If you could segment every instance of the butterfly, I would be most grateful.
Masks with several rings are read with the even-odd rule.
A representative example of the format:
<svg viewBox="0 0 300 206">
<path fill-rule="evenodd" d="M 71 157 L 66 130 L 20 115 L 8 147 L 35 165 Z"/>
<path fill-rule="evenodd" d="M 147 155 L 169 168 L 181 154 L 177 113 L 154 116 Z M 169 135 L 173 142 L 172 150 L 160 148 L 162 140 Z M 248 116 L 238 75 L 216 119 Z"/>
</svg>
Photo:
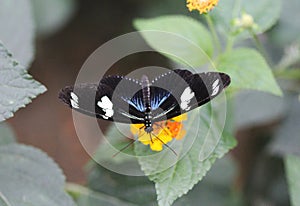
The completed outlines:
<svg viewBox="0 0 300 206">
<path fill-rule="evenodd" d="M 230 76 L 224 73 L 216 72 L 212 72 L 198 73 L 194 74 L 188 70 L 175 69 L 150 79 L 147 75 L 143 75 L 140 79 L 136 79 L 125 76 L 120 76 L 116 75 L 104 77 L 99 83 L 84 83 L 73 86 L 68 86 L 62 89 L 59 94 L 59 98 L 70 107 L 75 110 L 84 114 L 104 120 L 133 124 L 143 124 L 144 132 L 151 133 L 153 130 L 153 125 L 157 122 L 170 119 L 194 109 L 208 102 L 224 90 L 230 83 Z"/>
</svg>

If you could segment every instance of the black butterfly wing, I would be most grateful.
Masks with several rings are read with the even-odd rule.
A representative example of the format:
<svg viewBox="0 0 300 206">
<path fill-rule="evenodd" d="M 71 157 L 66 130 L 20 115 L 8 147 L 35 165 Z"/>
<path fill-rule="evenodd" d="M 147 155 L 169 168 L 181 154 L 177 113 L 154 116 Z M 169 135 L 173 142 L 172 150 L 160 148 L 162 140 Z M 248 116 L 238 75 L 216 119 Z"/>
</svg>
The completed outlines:
<svg viewBox="0 0 300 206">
<path fill-rule="evenodd" d="M 178 69 L 159 76 L 152 81 L 152 87 L 156 87 L 160 89 L 155 93 L 163 93 L 167 91 L 171 94 L 160 104 L 159 108 L 153 111 L 153 121 L 159 121 L 172 118 L 196 108 L 208 102 L 215 97 L 227 87 L 230 83 L 230 78 L 227 74 L 216 72 L 209 72 L 194 74 L 187 70 L 180 70 Z"/>
<path fill-rule="evenodd" d="M 196 107 L 204 104 L 208 102 L 219 94 L 229 85 L 231 81 L 230 76 L 224 73 L 218 72 L 207 72 L 189 75 L 182 75 L 182 70 L 176 70 L 173 72 L 175 72 L 181 76 L 188 84 L 191 89 L 195 94 L 195 97 L 197 101 L 197 105 L 195 105 Z"/>
<path fill-rule="evenodd" d="M 70 86 L 63 89 L 61 91 L 59 94 L 59 98 L 70 107 L 75 110 L 87 115 L 98 118 L 106 120 L 119 122 L 126 123 L 144 123 L 144 113 L 136 108 L 137 106 L 134 104 L 129 104 L 132 96 L 137 92 L 134 91 L 139 91 L 141 87 L 138 81 L 121 76 L 107 76 L 100 81 L 99 85 L 95 84 L 81 84 L 74 86 Z"/>
<path fill-rule="evenodd" d="M 61 90 L 59 94 L 59 99 L 60 99 L 71 108 L 77 111 L 90 116 L 99 118 L 101 119 L 112 120 L 112 119 L 108 113 L 106 116 L 106 112 L 98 106 L 96 106 L 98 101 L 104 98 L 103 101 L 107 101 L 106 96 L 109 100 L 111 98 L 113 90 L 105 85 L 91 84 L 83 83 L 85 84 L 81 84 L 74 86 L 68 86 Z"/>
<path fill-rule="evenodd" d="M 137 80 L 121 76 L 107 76 L 100 81 L 99 85 L 95 84 L 83 84 L 67 87 L 60 91 L 59 98 L 73 109 L 85 114 L 102 119 L 125 123 L 144 123 L 145 111 L 145 107 L 143 93 L 141 89 L 141 83 Z M 226 87 L 230 84 L 230 77 L 224 73 L 212 72 L 194 74 L 187 70 L 174 70 L 159 76 L 152 80 L 150 88 L 150 99 L 153 121 L 160 121 L 172 118 L 191 110 L 206 103 L 216 96 Z"/>
<path fill-rule="evenodd" d="M 109 76 L 101 80 L 101 83 L 109 86 L 113 89 L 114 93 L 112 100 L 117 103 L 118 106 L 117 110 L 118 114 L 120 114 L 119 118 L 115 119 L 117 121 L 122 118 L 131 119 L 125 123 L 144 123 L 145 112 L 145 106 L 144 106 L 142 90 L 141 82 L 133 78 L 126 77 L 120 76 Z"/>
</svg>

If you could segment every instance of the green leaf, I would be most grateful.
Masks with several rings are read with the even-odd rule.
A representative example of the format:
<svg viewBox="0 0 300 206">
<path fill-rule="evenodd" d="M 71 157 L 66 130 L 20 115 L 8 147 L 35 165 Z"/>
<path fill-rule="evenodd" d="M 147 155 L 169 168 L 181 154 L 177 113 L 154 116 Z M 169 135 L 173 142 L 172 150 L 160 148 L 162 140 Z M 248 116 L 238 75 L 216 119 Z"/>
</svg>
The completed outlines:
<svg viewBox="0 0 300 206">
<path fill-rule="evenodd" d="M 288 80 L 299 80 L 300 78 L 300 69 L 298 68 L 290 68 L 288 69 L 280 70 L 276 70 L 274 71 L 275 76 L 279 79 Z"/>
<path fill-rule="evenodd" d="M 94 206 L 98 205 L 113 206 L 121 206 L 119 205 L 126 206 L 137 206 L 136 204 L 132 204 L 128 202 L 123 201 L 113 196 L 110 196 L 103 193 L 97 192 L 94 191 L 80 185 L 74 184 L 69 183 L 68 185 L 67 183 L 66 189 L 72 196 L 75 200 L 77 204 L 77 206 Z"/>
<path fill-rule="evenodd" d="M 12 130 L 9 126 L 9 125 L 3 122 L 1 123 L 0 124 L 0 146 L 9 144 L 14 143 L 15 143 L 15 136 Z"/>
<path fill-rule="evenodd" d="M 88 163 L 88 168 L 89 172 L 88 181 L 89 188 L 100 193 L 115 197 L 129 204 L 130 203 L 140 205 L 152 205 L 156 203 L 156 195 L 154 185 L 148 178 L 146 178 L 140 168 L 133 150 L 133 145 L 127 148 L 127 149 L 116 155 L 116 153 L 131 142 L 129 130 L 130 126 L 125 124 L 121 124 L 117 126 L 111 125 L 106 134 L 104 140 L 97 150 L 93 158 L 98 164 L 93 161 Z"/>
<path fill-rule="evenodd" d="M 217 65 L 218 70 L 226 73 L 230 75 L 231 79 L 231 84 L 229 88 L 237 90 L 242 89 L 250 89 L 268 92 L 272 93 L 272 94 L 281 96 L 282 92 L 277 83 L 270 68 L 262 56 L 256 50 L 244 48 L 240 48 L 232 51 L 221 56 Z"/>
<path fill-rule="evenodd" d="M 206 175 L 206 173 L 211 167 L 217 158 L 220 158 L 232 148 L 236 145 L 236 141 L 231 135 L 223 134 L 216 121 L 212 115 L 212 113 L 210 105 L 206 105 L 200 109 L 200 117 L 197 111 L 189 112 L 188 120 L 184 123 L 187 134 L 182 140 L 173 142 L 170 146 L 177 152 L 177 156 L 176 156 L 166 148 L 161 152 L 150 155 L 146 155 L 149 149 L 143 145 L 137 145 L 135 149 L 137 154 L 140 155 L 138 159 L 142 169 L 149 178 L 151 180 L 155 182 L 158 202 L 159 206 L 166 206 L 170 205 L 178 198 L 185 194 Z"/>
<path fill-rule="evenodd" d="M 166 56 L 180 63 L 191 66 L 200 66 L 208 62 L 213 52 L 213 47 L 212 40 L 210 34 L 204 26 L 199 22 L 191 18 L 185 16 L 175 15 L 168 16 L 163 16 L 155 18 L 149 19 L 135 19 L 134 24 L 135 28 L 140 31 L 143 37 L 152 48 Z"/>
<path fill-rule="evenodd" d="M 130 139 L 124 135 L 130 136 L 130 133 L 123 134 L 124 131 L 129 131 L 130 126 L 127 124 L 121 124 L 116 127 L 115 125 L 111 125 L 105 135 L 105 141 L 102 142 L 96 152 L 92 159 L 94 159 L 101 164 L 101 163 L 109 160 L 111 162 L 117 163 L 121 163 L 125 161 L 130 161 L 135 160 L 135 157 L 131 158 L 130 155 L 134 155 L 133 147 L 130 147 L 114 157 L 114 155 L 131 142 L 131 139 Z M 122 154 L 125 153 L 125 155 Z"/>
<path fill-rule="evenodd" d="M 130 126 L 126 124 L 121 124 L 116 127 L 115 125 L 111 125 L 105 135 L 104 141 L 100 144 L 97 150 L 93 156 L 93 160 L 88 163 L 86 168 L 89 170 L 92 169 L 96 161 L 100 165 L 112 171 L 119 173 L 119 174 L 132 175 L 138 176 L 143 175 L 142 171 L 140 170 L 140 166 L 134 154 L 133 145 L 128 147 L 127 146 L 132 142 L 132 139 L 129 139 L 130 135 L 129 130 Z M 119 153 L 120 149 L 121 150 L 126 147 L 127 147 L 124 151 Z"/>
<path fill-rule="evenodd" d="M 7 198 L 3 196 L 3 193 L 2 195 L 0 191 L 0 206 L 11 206 L 7 199 L 5 199 Z"/>
<path fill-rule="evenodd" d="M 281 6 L 281 0 L 258 0 L 254 2 L 245 0 L 228 0 L 226 1 L 219 1 L 219 3 L 214 10 L 210 13 L 215 20 L 216 25 L 222 33 L 229 34 L 232 32 L 232 23 L 233 19 L 241 17 L 242 12 L 245 12 L 249 14 L 253 17 L 254 21 L 258 26 L 258 29 L 254 32 L 258 34 L 262 33 L 271 28 L 278 20 L 280 16 Z M 244 32 L 240 34 L 240 37 L 249 37 L 248 31 L 244 31 Z"/>
<path fill-rule="evenodd" d="M 210 171 L 203 180 L 196 185 L 189 193 L 185 195 L 181 198 L 174 202 L 174 206 L 191 205 L 201 205 L 208 206 L 206 205 L 221 206 L 227 205 L 234 206 L 239 206 L 244 205 L 242 202 L 242 198 L 240 194 L 236 191 L 232 190 L 237 172 L 237 168 L 234 161 L 228 156 L 225 157 L 217 161 L 212 167 Z"/>
<path fill-rule="evenodd" d="M 154 185 L 149 179 L 144 176 L 133 176 L 118 174 L 117 171 L 111 171 L 102 167 L 98 165 L 94 165 L 94 167 L 89 174 L 88 181 L 89 188 L 93 190 L 119 199 L 125 202 L 133 204 L 149 206 L 155 205 L 156 201 L 156 197 Z M 127 161 L 121 165 L 122 168 L 124 164 L 128 164 L 128 167 L 130 167 L 131 163 Z"/>
<path fill-rule="evenodd" d="M 285 157 L 285 164 L 286 174 L 288 182 L 291 200 L 292 205 L 295 206 L 299 206 L 300 202 L 300 195 L 299 197 L 300 189 L 300 180 L 299 182 L 300 176 L 300 172 L 299 174 L 300 168 L 300 156 L 288 155 Z"/>
<path fill-rule="evenodd" d="M 50 35 L 56 32 L 66 24 L 71 18 L 75 12 L 76 10 L 76 1 L 74 0 L 31 0 L 33 5 L 34 17 L 35 15 L 36 29 L 38 33 L 38 34 L 46 36 L 46 35 Z"/>
<path fill-rule="evenodd" d="M 30 100 L 34 98 L 38 95 L 46 91 L 46 88 L 38 82 L 33 79 L 27 72 L 16 60 L 12 58 L 10 53 L 6 50 L 0 41 L 0 122 L 8 118 L 12 117 L 14 112 L 32 101 Z"/>
<path fill-rule="evenodd" d="M 14 205 L 23 206 L 27 205 L 36 206 L 62 206 L 60 205 L 69 206 L 75 206 L 72 200 L 64 191 L 64 184 L 65 178 L 60 169 L 46 154 L 39 150 L 28 146 L 13 144 L 4 146 L 0 146 L 0 183 L 0 201 L 8 203 L 5 205 Z"/>
<path fill-rule="evenodd" d="M 139 170 L 136 167 L 136 158 L 132 149 L 139 155 L 143 155 L 148 153 L 156 155 L 153 157 L 144 157 L 138 156 L 139 161 L 146 175 L 150 175 L 149 178 L 156 183 L 156 188 L 160 201 L 159 205 L 168 205 L 180 196 L 188 192 L 206 173 L 216 159 L 224 155 L 231 148 L 237 143 L 233 137 L 226 134 L 221 138 L 221 130 L 214 124 L 210 125 L 212 112 L 209 104 L 201 111 L 201 118 L 199 118 L 197 111 L 191 112 L 185 125 L 188 133 L 184 140 L 176 141 L 170 146 L 178 152 L 178 156 L 176 156 L 166 148 L 160 153 L 150 151 L 149 147 L 136 142 L 133 147 L 128 148 L 115 157 L 112 157 L 117 151 L 127 145 L 131 141 L 126 141 L 126 136 L 130 137 L 129 129 L 129 125 L 118 125 L 118 129 L 112 125 L 106 135 L 107 142 L 101 144 L 96 154 L 95 160 L 108 169 L 89 163 L 89 169 L 93 168 L 89 176 L 89 185 L 93 190 L 131 202 L 136 204 L 151 205 L 155 204 L 155 193 L 153 185 L 144 177 L 132 177 L 121 175 L 125 173 L 124 170 L 129 171 L 133 174 L 132 170 Z M 162 167 L 167 165 L 178 157 L 182 158 L 175 167 L 177 168 L 175 174 L 173 168 L 174 167 L 166 168 Z M 176 174 L 178 169 L 185 174 L 182 176 L 177 176 L 171 179 L 169 175 Z M 191 150 L 186 151 L 181 148 L 182 146 L 187 147 L 193 146 Z M 173 192 L 171 188 L 166 189 L 162 188 L 168 184 L 175 190 Z M 218 105 L 224 105 L 216 98 L 214 102 Z M 213 113 L 219 114 L 218 109 L 224 109 L 216 107 Z M 162 191 L 170 192 L 168 195 L 162 194 Z M 219 123 L 213 120 L 213 123 Z M 192 161 L 188 160 L 192 157 Z M 112 172 L 106 169 L 112 170 Z"/>
<path fill-rule="evenodd" d="M 34 53 L 34 40 L 35 36 L 34 23 L 32 15 L 31 3 L 30 0 L 0 0 L 0 39 L 6 47 L 21 64 L 25 66 L 25 69 L 27 69 L 31 63 L 33 59 Z"/>
</svg>

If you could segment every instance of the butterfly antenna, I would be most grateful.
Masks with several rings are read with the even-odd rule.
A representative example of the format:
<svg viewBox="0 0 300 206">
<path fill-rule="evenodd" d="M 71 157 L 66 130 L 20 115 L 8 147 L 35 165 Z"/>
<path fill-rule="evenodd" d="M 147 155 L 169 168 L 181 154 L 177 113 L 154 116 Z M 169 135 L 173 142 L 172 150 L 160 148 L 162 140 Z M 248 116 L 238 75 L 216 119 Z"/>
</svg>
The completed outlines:
<svg viewBox="0 0 300 206">
<path fill-rule="evenodd" d="M 144 128 L 146 127 L 144 126 L 143 126 L 139 128 L 138 138 L 144 135 L 145 133 L 142 135 L 140 135 L 140 131 Z M 153 140 L 150 134 L 150 140 L 152 144 L 153 142 Z"/>
<path fill-rule="evenodd" d="M 130 146 L 134 144 L 134 142 L 137 142 L 135 141 L 139 138 L 132 140 L 130 143 L 125 146 L 112 156 L 114 158 L 115 157 L 123 151 L 125 150 Z M 143 126 L 140 128 L 139 129 L 138 137 L 141 137 L 139 136 L 142 128 L 144 128 L 144 126 Z"/>
<path fill-rule="evenodd" d="M 154 124 L 155 125 L 161 128 L 162 129 L 164 129 L 162 130 L 168 134 L 169 132 L 163 127 L 159 124 L 158 125 L 155 121 Z"/>
<path fill-rule="evenodd" d="M 136 140 L 133 140 L 128 144 L 125 146 L 111 157 L 115 158 L 113 157 L 115 157 L 123 151 L 127 149 L 127 148 L 133 144 L 134 144 L 134 142 L 138 139 L 134 139 Z"/>
<path fill-rule="evenodd" d="M 162 143 L 169 149 L 177 156 L 178 156 L 175 150 L 173 149 L 168 145 L 162 141 L 159 137 L 154 134 L 154 133 L 150 133 L 150 138 L 151 136 L 151 134 L 153 135 Z"/>
</svg>

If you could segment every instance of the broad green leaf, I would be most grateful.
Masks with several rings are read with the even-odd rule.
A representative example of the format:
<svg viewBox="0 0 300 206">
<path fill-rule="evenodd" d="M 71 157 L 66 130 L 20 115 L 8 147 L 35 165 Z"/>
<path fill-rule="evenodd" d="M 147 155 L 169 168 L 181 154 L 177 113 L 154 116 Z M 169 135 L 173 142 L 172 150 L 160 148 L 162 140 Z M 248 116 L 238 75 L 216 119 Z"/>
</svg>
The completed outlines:
<svg viewBox="0 0 300 206">
<path fill-rule="evenodd" d="M 35 39 L 34 23 L 32 15 L 31 3 L 30 0 L 0 0 L 0 39 L 6 47 L 21 64 L 25 66 L 25 69 L 28 69 L 33 59 L 34 53 L 34 37 Z"/>
<path fill-rule="evenodd" d="M 281 70 L 276 70 L 274 71 L 275 76 L 279 79 L 288 80 L 296 80 L 300 79 L 300 68 L 291 68 L 287 69 Z M 293 64 L 297 62 L 295 60 Z M 285 68 L 287 68 L 286 66 Z M 297 55 L 298 57 L 298 54 Z M 300 57 L 299 58 L 300 60 Z M 297 61 L 298 63 L 298 60 Z"/>
<path fill-rule="evenodd" d="M 231 79 L 231 83 L 230 88 L 236 90 L 245 89 L 249 89 L 262 91 L 269 92 L 275 95 L 282 95 L 282 92 L 277 83 L 270 68 L 264 59 L 256 50 L 244 48 L 239 48 L 227 53 L 220 57 L 219 61 L 216 66 L 219 71 L 224 72 L 230 75 Z"/>
<path fill-rule="evenodd" d="M 0 146 L 0 183 L 0 202 L 4 200 L 10 205 L 25 206 L 29 205 L 34 206 L 62 206 L 60 205 L 69 206 L 76 206 L 72 200 L 64 191 L 64 186 L 65 178 L 60 168 L 46 154 L 39 150 L 28 146 L 13 144 L 4 146 Z"/>
<path fill-rule="evenodd" d="M 12 130 L 9 126 L 9 125 L 3 122 L 1 123 L 0 124 L 0 146 L 9 144 L 14 143 L 15 143 L 15 136 Z"/>
<path fill-rule="evenodd" d="M 149 206 L 156 205 L 156 195 L 154 185 L 149 179 L 144 176 L 131 176 L 119 174 L 115 171 L 111 171 L 104 168 L 100 165 L 94 165 L 93 170 L 89 173 L 88 182 L 88 186 L 93 190 L 110 196 L 114 196 L 116 198 L 125 202 L 133 204 Z M 123 163 L 125 164 L 132 165 L 128 161 Z"/>
<path fill-rule="evenodd" d="M 299 174 L 300 168 L 300 156 L 288 155 L 285 158 L 285 164 L 286 174 L 288 182 L 290 195 L 292 206 L 299 206 L 300 204 L 300 195 L 299 197 L 300 189 L 300 180 L 299 182 L 300 176 L 300 172 Z"/>
<path fill-rule="evenodd" d="M 19 64 L 4 47 L 0 41 L 0 122 L 8 118 L 12 117 L 14 112 L 32 101 L 30 100 L 34 98 L 38 95 L 46 91 L 46 88 L 38 82 L 33 79 L 27 72 L 24 67 Z"/>
<path fill-rule="evenodd" d="M 90 161 L 87 165 L 87 169 L 91 169 L 95 162 L 109 170 L 113 171 L 120 174 L 129 175 L 137 175 L 135 176 L 143 175 L 133 150 L 133 145 L 129 146 L 123 151 L 119 153 L 120 149 L 121 150 L 131 143 L 132 139 L 127 138 L 133 136 L 129 132 L 130 125 L 126 124 L 121 124 L 116 127 L 116 125 L 111 125 L 105 135 L 103 142 L 98 146 L 97 150 L 93 156 L 93 161 Z"/>
<path fill-rule="evenodd" d="M 206 105 L 200 109 L 200 117 L 197 111 L 189 112 L 188 120 L 185 123 L 185 129 L 187 133 L 183 140 L 173 142 L 170 146 L 175 150 L 177 154 L 176 156 L 165 147 L 164 152 L 153 154 L 146 151 L 150 149 L 143 146 L 136 145 L 136 153 L 143 156 L 139 156 L 139 162 L 143 170 L 150 180 L 154 181 L 156 189 L 158 202 L 159 206 L 166 206 L 170 205 L 178 198 L 185 194 L 206 175 L 206 174 L 218 157 L 220 158 L 237 144 L 235 140 L 232 136 L 226 134 L 222 134 L 222 130 L 218 126 L 212 119 L 212 113 L 210 105 Z M 146 155 L 147 153 L 152 155 Z"/>
<path fill-rule="evenodd" d="M 76 5 L 77 1 L 73 0 L 31 0 L 32 2 L 35 19 L 37 32 L 41 35 L 50 35 L 56 32 L 61 28 L 70 20 L 74 13 L 76 9 Z"/>
<path fill-rule="evenodd" d="M 207 30 L 201 23 L 191 18 L 184 16 L 176 15 L 171 16 L 163 16 L 151 19 L 137 19 L 134 21 L 134 25 L 137 30 L 141 31 L 141 34 L 148 44 L 154 49 L 172 59 L 180 63 L 195 67 L 200 66 L 208 62 L 213 52 L 213 46 L 210 33 Z"/>
<path fill-rule="evenodd" d="M 0 206 L 11 206 L 11 205 L 6 198 L 6 197 L 3 196 L 3 193 L 2 195 L 0 191 Z"/>
<path fill-rule="evenodd" d="M 126 206 L 138 206 L 135 204 L 131 204 L 133 203 L 123 201 L 113 196 L 110 196 L 103 193 L 97 192 L 94 191 L 88 188 L 84 187 L 83 186 L 69 183 L 66 187 L 67 192 L 71 195 L 76 202 L 77 206 L 94 206 L 98 205 L 113 206 L 121 206 L 119 205 Z"/>
<path fill-rule="evenodd" d="M 139 155 L 151 154 L 156 155 L 152 158 L 151 156 L 138 156 L 139 161 L 144 171 L 156 184 L 156 188 L 160 205 L 168 205 L 176 199 L 186 193 L 202 178 L 209 169 L 216 158 L 223 156 L 226 152 L 236 144 L 235 139 L 228 135 L 224 135 L 221 139 L 221 130 L 216 126 L 210 125 L 211 117 L 212 113 L 218 114 L 218 110 L 211 111 L 211 106 L 203 107 L 200 120 L 197 111 L 192 112 L 186 123 L 188 134 L 183 140 L 174 142 L 170 146 L 178 152 L 178 156 L 176 156 L 166 148 L 160 153 L 150 151 L 149 147 L 137 142 L 134 145 L 135 151 Z M 123 200 L 129 201 L 138 204 L 142 204 L 153 205 L 155 200 L 155 194 L 153 185 L 143 177 L 131 177 L 113 173 L 123 173 L 124 168 L 130 171 L 133 164 L 135 166 L 136 157 L 132 151 L 133 147 L 130 147 L 115 157 L 112 157 L 117 151 L 127 145 L 131 141 L 126 141 L 126 136 L 133 136 L 128 133 L 129 129 L 128 125 L 116 128 L 112 126 L 106 135 L 107 142 L 103 143 L 96 154 L 95 160 L 104 166 L 113 170 L 112 172 L 99 166 L 94 166 L 90 164 L 90 169 L 93 167 L 89 177 L 89 185 L 93 190 L 107 194 L 116 196 Z M 168 176 L 174 174 L 173 167 L 167 168 L 163 167 L 169 164 L 169 159 L 173 160 L 180 157 L 181 158 L 177 168 L 185 175 L 171 179 Z M 182 147 L 188 147 L 192 146 L 192 149 L 188 151 L 182 150 Z M 173 192 L 171 188 L 166 189 L 162 188 L 168 184 L 175 190 Z M 170 194 L 161 194 L 165 191 Z M 216 97 L 215 102 L 220 103 Z M 112 180 L 115 184 L 109 184 Z M 217 104 L 222 106 L 223 110 L 223 104 Z M 192 161 L 188 160 L 192 157 Z"/>
<path fill-rule="evenodd" d="M 237 172 L 237 168 L 234 161 L 228 156 L 226 156 L 219 160 L 213 165 L 211 169 L 202 181 L 197 184 L 189 193 L 185 195 L 176 201 L 174 202 L 173 206 L 192 205 L 202 205 L 207 206 L 205 205 L 222 206 L 227 205 L 234 206 L 238 206 L 245 205 L 242 202 L 242 198 L 239 193 L 235 192 L 232 190 Z"/>
<path fill-rule="evenodd" d="M 253 1 L 241 0 L 228 0 L 224 1 L 219 1 L 219 3 L 216 7 L 211 13 L 212 16 L 215 20 L 215 25 L 219 28 L 221 32 L 228 34 L 228 33 L 232 32 L 232 23 L 233 19 L 241 17 L 242 12 L 245 12 L 249 14 L 253 17 L 254 21 L 258 26 L 258 29 L 254 31 L 258 34 L 262 33 L 271 28 L 278 20 L 280 16 L 281 6 L 281 0 L 257 0 Z M 245 31 L 240 35 L 243 37 L 247 37 L 250 35 Z"/>
<path fill-rule="evenodd" d="M 110 160 L 111 162 L 120 163 L 127 161 L 134 160 L 135 158 L 134 156 L 132 159 L 130 155 L 134 155 L 133 147 L 130 147 L 125 150 L 121 153 L 112 158 L 116 153 L 131 142 L 131 141 L 132 140 L 125 136 L 129 136 L 131 135 L 129 132 L 130 125 L 126 124 L 119 124 L 117 125 L 111 125 L 105 135 L 105 139 L 103 141 L 99 146 L 99 147 L 93 157 L 93 159 L 99 162 L 104 161 Z M 122 153 L 129 154 L 127 155 L 123 155 Z"/>
<path fill-rule="evenodd" d="M 129 132 L 130 126 L 126 124 L 121 124 L 117 127 L 112 124 L 105 135 L 105 139 L 100 146 L 93 157 L 93 161 L 88 163 L 88 168 L 89 172 L 88 181 L 89 188 L 100 193 L 115 197 L 125 202 L 140 205 L 153 205 L 156 201 L 156 195 L 154 185 L 142 172 L 133 151 L 133 145 L 129 147 L 125 150 L 118 154 L 116 153 L 130 143 L 131 141 L 128 137 L 132 136 Z"/>
<path fill-rule="evenodd" d="M 238 194 L 232 194 L 231 187 L 233 183 L 236 171 L 235 163 L 228 157 L 217 161 L 203 181 L 195 186 L 188 194 L 184 196 L 174 203 L 174 206 L 185 205 L 224 205 L 225 202 L 231 205 L 242 205 L 240 204 L 233 204 L 239 199 Z M 68 184 L 66 188 L 68 191 L 76 201 L 78 205 L 91 206 L 104 204 L 105 205 L 126 205 L 131 204 L 123 201 L 120 203 L 123 194 L 127 190 L 119 191 L 118 186 L 124 184 L 128 191 L 132 189 L 131 181 L 135 181 L 133 176 L 131 179 L 126 179 L 129 177 L 117 178 L 117 174 L 113 174 L 113 173 L 100 167 L 95 166 L 89 179 L 90 184 L 95 185 L 102 185 L 102 190 L 105 192 L 96 192 L 90 189 L 80 186 L 72 184 Z M 140 191 L 132 194 L 132 200 L 136 199 L 141 196 L 141 201 L 139 205 L 156 205 L 155 200 L 149 201 L 149 194 L 145 193 L 141 186 Z M 140 177 L 137 177 L 143 187 L 146 182 L 149 186 L 154 187 L 149 180 L 145 182 L 140 180 Z M 105 191 L 105 186 L 117 184 L 112 188 L 117 188 L 113 190 L 107 189 Z M 111 195 L 104 194 L 108 191 L 113 192 Z M 154 189 L 153 187 L 151 195 L 152 197 L 155 193 Z M 95 176 L 95 170 L 101 173 Z M 107 180 L 112 184 L 104 184 Z M 125 181 L 130 180 L 130 182 Z"/>
</svg>

